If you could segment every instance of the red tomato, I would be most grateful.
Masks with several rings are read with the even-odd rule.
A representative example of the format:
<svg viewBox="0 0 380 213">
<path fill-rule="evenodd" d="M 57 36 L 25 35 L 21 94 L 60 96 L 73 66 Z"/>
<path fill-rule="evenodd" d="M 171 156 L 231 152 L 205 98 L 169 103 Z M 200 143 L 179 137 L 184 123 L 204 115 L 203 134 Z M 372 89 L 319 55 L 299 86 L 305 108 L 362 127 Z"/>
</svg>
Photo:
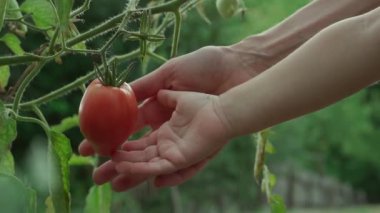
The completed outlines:
<svg viewBox="0 0 380 213">
<path fill-rule="evenodd" d="M 132 132 L 137 119 L 137 115 L 138 111 L 137 106 L 137 102 L 134 93 L 131 88 L 126 82 L 120 88 L 102 85 L 99 80 L 94 80 L 88 87 L 82 98 L 79 109 L 79 113 L 80 129 L 83 134 L 93 146 L 93 147 L 98 154 L 102 156 L 110 156 L 115 152 L 124 141 L 126 141 Z"/>
</svg>

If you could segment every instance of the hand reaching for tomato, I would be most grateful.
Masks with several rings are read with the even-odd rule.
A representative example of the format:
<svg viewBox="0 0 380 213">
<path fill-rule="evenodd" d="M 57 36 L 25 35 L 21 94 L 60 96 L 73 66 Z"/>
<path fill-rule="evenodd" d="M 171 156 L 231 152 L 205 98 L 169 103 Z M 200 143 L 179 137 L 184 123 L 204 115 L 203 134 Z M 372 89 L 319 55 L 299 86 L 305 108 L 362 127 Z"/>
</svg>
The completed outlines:
<svg viewBox="0 0 380 213">
<path fill-rule="evenodd" d="M 254 75 L 250 67 L 245 63 L 240 63 L 239 58 L 230 47 L 204 47 L 192 53 L 172 59 L 153 72 L 131 83 L 131 86 L 136 96 L 138 102 L 145 102 L 138 108 L 138 119 L 135 131 L 144 126 L 149 126 L 156 129 L 171 118 L 172 109 L 163 106 L 157 101 L 155 97 L 160 89 L 180 90 L 202 92 L 210 94 L 220 94 L 234 86 L 248 80 Z M 100 184 L 111 180 L 115 176 L 116 172 L 111 172 L 107 173 L 106 171 L 112 171 L 113 163 L 109 162 L 98 169 L 94 174 L 94 181 Z M 118 177 L 114 189 L 121 190 L 135 186 L 149 177 L 134 179 L 129 177 L 125 177 L 125 182 L 129 182 L 130 185 L 122 187 L 122 177 Z M 81 155 L 92 155 L 96 152 L 86 138 L 79 146 L 79 151 Z M 189 173 L 195 169 L 202 166 L 191 167 L 182 169 L 182 173 Z M 265 67 L 256 66 L 254 72 L 259 74 Z"/>
</svg>

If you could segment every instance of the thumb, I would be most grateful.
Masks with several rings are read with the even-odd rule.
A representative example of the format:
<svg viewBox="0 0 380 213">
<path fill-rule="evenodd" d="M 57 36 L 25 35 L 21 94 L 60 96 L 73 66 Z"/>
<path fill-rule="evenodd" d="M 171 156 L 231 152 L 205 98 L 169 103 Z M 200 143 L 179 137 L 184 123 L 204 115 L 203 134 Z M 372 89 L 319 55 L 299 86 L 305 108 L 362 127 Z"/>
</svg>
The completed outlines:
<svg viewBox="0 0 380 213">
<path fill-rule="evenodd" d="M 135 94 L 137 101 L 140 102 L 150 97 L 155 96 L 160 89 L 167 89 L 167 81 L 173 70 L 172 62 L 168 62 L 163 65 L 154 71 L 130 83 L 130 85 Z"/>
<path fill-rule="evenodd" d="M 157 99 L 160 104 L 169 108 L 176 108 L 178 100 L 182 93 L 183 92 L 168 90 L 160 90 L 157 95 Z"/>
</svg>

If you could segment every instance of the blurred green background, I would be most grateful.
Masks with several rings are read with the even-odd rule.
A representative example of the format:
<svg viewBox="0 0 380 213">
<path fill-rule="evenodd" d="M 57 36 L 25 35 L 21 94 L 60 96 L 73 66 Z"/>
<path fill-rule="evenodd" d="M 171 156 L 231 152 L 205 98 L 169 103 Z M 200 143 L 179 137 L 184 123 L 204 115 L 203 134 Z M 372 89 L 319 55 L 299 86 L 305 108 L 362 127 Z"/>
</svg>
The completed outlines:
<svg viewBox="0 0 380 213">
<path fill-rule="evenodd" d="M 288 171 L 292 171 L 293 176 L 299 174 L 307 174 L 317 180 L 328 177 L 350 188 L 351 192 L 361 195 L 356 199 L 352 199 L 351 205 L 358 204 L 375 204 L 380 202 L 380 157 L 378 153 L 380 149 L 380 91 L 379 86 L 373 86 L 333 106 L 307 116 L 274 127 L 270 138 L 276 149 L 276 153 L 268 157 L 268 164 L 278 176 L 280 185 L 287 187 L 286 177 Z M 234 140 L 199 174 L 194 178 L 174 189 L 155 189 L 145 186 L 123 193 L 114 193 L 113 202 L 113 212 L 197 212 L 247 212 L 266 211 L 264 198 L 252 176 L 255 146 L 251 136 L 245 136 Z M 238 16 L 228 19 L 221 18 L 216 11 L 214 0 L 205 1 L 207 15 L 213 24 L 208 24 L 194 11 L 188 13 L 184 20 L 179 49 L 179 54 L 185 54 L 207 45 L 227 45 L 232 44 L 250 35 L 266 30 L 309 2 L 308 0 L 245 0 L 247 10 L 244 17 Z M 46 143 L 41 129 L 30 124 L 19 124 L 18 129 L 18 137 L 12 148 L 19 166 L 18 172 L 25 180 L 38 189 L 42 205 L 47 193 L 44 161 L 41 157 Z M 92 69 L 91 60 L 83 56 L 65 57 L 63 65 L 49 64 L 31 85 L 26 95 L 27 99 L 37 97 L 71 81 Z M 84 17 L 85 22 L 77 25 L 81 32 L 120 12 L 124 5 L 124 1 L 108 0 L 96 0 Z M 79 90 L 41 107 L 51 124 L 58 123 L 62 118 L 76 114 L 81 95 Z M 71 180 L 73 212 L 82 212 L 87 191 L 92 184 L 91 175 L 91 168 L 73 167 Z M 288 205 L 298 208 L 316 207 L 312 204 L 298 204 L 295 187 L 292 193 L 279 187 L 278 193 L 282 193 Z M 82 137 L 78 129 L 72 129 L 67 134 L 75 151 Z M 342 201 L 337 204 L 320 204 L 320 208 L 332 208 L 345 207 L 351 203 Z M 170 49 L 169 44 L 164 44 L 157 52 L 167 57 Z M 121 43 L 114 51 L 127 52 L 131 47 Z M 37 34 L 29 34 L 30 38 L 34 39 L 37 43 L 43 39 Z M 152 70 L 161 64 L 152 61 L 148 69 Z M 137 72 L 131 75 L 131 80 L 142 74 Z M 366 212 L 362 208 L 352 212 Z M 312 212 L 322 212 L 322 210 L 315 210 Z M 336 209 L 330 212 L 341 212 Z M 284 178 L 281 183 L 282 173 Z M 306 193 L 306 197 L 311 195 Z"/>
</svg>

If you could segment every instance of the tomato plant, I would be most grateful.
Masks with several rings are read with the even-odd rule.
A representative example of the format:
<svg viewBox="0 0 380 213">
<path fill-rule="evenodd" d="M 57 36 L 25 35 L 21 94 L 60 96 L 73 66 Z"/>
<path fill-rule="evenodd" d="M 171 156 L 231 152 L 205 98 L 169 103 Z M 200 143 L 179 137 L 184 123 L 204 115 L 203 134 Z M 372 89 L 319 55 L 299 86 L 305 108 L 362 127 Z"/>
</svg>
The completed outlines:
<svg viewBox="0 0 380 213">
<path fill-rule="evenodd" d="M 79 118 L 81 131 L 84 135 L 91 143 L 98 154 L 102 156 L 110 156 L 119 146 L 123 142 L 127 140 L 132 131 L 137 119 L 137 102 L 134 94 L 131 88 L 127 83 L 123 83 L 120 87 L 105 86 L 96 78 L 88 87 L 82 98 L 79 109 Z"/>
<path fill-rule="evenodd" d="M 176 57 L 180 38 L 181 24 L 183 20 L 183 15 L 200 4 L 201 0 L 178 0 L 148 1 L 128 0 L 118 13 L 94 26 L 80 27 L 87 17 L 83 15 L 90 9 L 95 1 L 89 0 L 76 1 L 72 0 L 0 0 L 0 93 L 0 188 L 6 188 L 17 193 L 3 200 L 11 210 L 2 208 L 3 212 L 14 212 L 20 210 L 27 212 L 42 212 L 44 207 L 47 212 L 71 212 L 72 206 L 71 177 L 71 166 L 89 166 L 96 168 L 98 161 L 97 156 L 81 157 L 73 153 L 70 138 L 66 136 L 68 130 L 79 126 L 82 133 L 92 144 L 97 153 L 102 156 L 110 156 L 131 134 L 137 119 L 137 103 L 134 93 L 126 82 L 127 72 L 116 73 L 116 68 L 133 60 L 141 63 L 141 74 L 145 74 L 150 58 L 163 63 L 167 60 L 158 49 L 166 40 L 171 45 L 170 52 L 166 56 Z M 42 193 L 32 184 L 24 184 L 23 180 L 28 178 L 16 174 L 16 163 L 13 154 L 12 143 L 17 137 L 17 125 L 21 122 L 37 124 L 43 129 L 46 136 L 46 168 L 43 173 L 48 191 Z M 83 59 L 94 63 L 94 70 L 78 70 L 76 77 L 65 84 L 48 90 L 41 88 L 43 94 L 24 97 L 28 93 L 32 93 L 27 89 L 37 76 L 58 72 L 63 69 L 49 69 L 53 66 L 64 65 L 72 62 L 66 57 L 74 57 L 80 54 Z M 49 107 L 49 103 L 73 92 L 79 92 L 90 80 L 91 82 L 83 94 L 79 109 L 79 114 L 63 118 L 59 124 L 51 125 L 51 119 L 46 118 L 41 105 Z M 112 194 L 110 185 L 92 186 L 85 200 L 84 212 L 110 212 Z M 242 1 L 236 0 L 223 0 L 216 5 L 224 17 L 235 14 Z M 116 43 L 127 46 L 121 50 L 113 52 L 111 47 Z M 7 202 L 15 197 L 21 202 Z M 34 37 L 38 37 L 38 43 L 32 42 Z M 94 56 L 99 56 L 101 61 L 96 60 Z M 130 44 L 137 41 L 140 45 Z M 65 73 L 58 73 L 66 78 Z M 19 192 L 23 195 L 18 197 Z M 173 34 L 168 36 L 168 32 Z"/>
</svg>

